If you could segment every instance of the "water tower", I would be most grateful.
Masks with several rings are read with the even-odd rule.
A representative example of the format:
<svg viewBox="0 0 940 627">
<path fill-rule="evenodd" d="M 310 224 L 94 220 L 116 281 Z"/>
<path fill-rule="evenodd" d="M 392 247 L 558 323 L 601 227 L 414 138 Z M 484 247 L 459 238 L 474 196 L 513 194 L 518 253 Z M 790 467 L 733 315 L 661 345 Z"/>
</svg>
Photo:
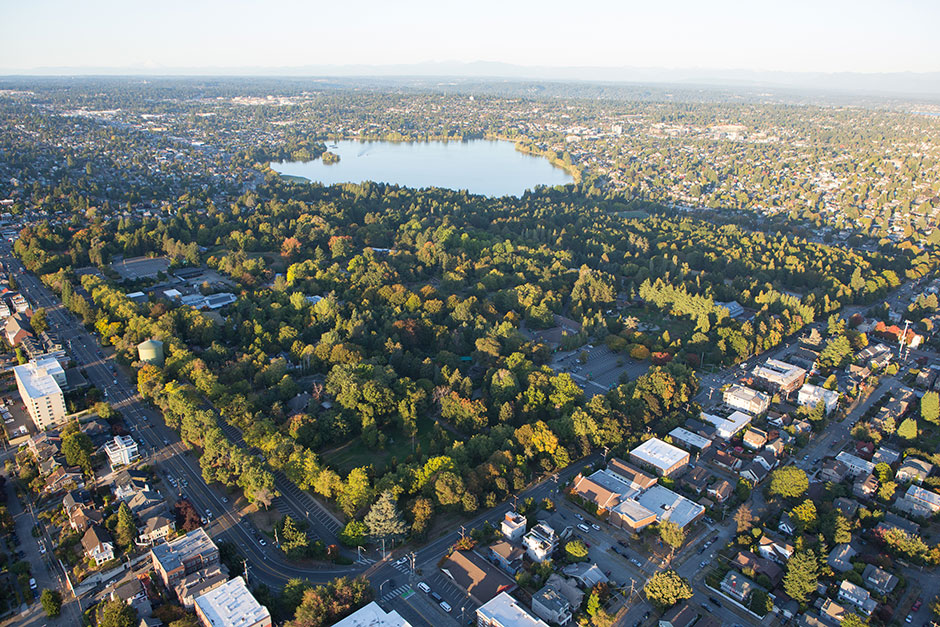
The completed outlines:
<svg viewBox="0 0 940 627">
<path fill-rule="evenodd" d="M 137 347 L 140 361 L 160 366 L 164 365 L 164 359 L 163 342 L 158 340 L 150 339 L 140 343 Z"/>
</svg>

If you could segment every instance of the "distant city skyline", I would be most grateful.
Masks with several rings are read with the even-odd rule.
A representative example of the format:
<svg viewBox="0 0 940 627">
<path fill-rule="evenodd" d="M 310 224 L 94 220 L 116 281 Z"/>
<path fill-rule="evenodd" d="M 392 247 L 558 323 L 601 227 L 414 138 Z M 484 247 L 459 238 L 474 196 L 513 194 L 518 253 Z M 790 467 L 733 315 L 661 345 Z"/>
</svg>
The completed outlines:
<svg viewBox="0 0 940 627">
<path fill-rule="evenodd" d="M 554 0 L 512 2 L 481 0 L 470 5 L 435 1 L 308 3 L 295 0 L 252 1 L 248 0 L 141 3 L 108 0 L 19 2 L 0 0 L 0 73 L 95 73 L 103 69 L 152 72 L 167 69 L 178 73 L 233 68 L 249 73 L 308 66 L 328 66 L 494 62 L 523 66 L 568 67 L 723 69 L 781 72 L 940 72 L 940 41 L 931 33 L 940 18 L 940 3 L 924 0 L 891 2 L 794 0 L 785 4 L 723 0 L 704 2 L 685 0 L 662 3 L 595 2 L 584 5 Z"/>
</svg>

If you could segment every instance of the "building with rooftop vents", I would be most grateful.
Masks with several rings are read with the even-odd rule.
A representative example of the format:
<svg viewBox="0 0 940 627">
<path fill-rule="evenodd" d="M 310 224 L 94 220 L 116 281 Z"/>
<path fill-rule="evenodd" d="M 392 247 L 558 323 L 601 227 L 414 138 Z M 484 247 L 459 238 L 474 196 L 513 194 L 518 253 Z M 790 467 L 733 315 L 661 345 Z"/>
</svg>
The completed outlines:
<svg viewBox="0 0 940 627">
<path fill-rule="evenodd" d="M 56 372 L 62 370 L 60 365 L 56 362 L 58 369 L 42 367 L 33 362 L 13 367 L 18 390 L 29 414 L 37 428 L 41 431 L 66 422 L 66 410 L 63 393 L 55 377 Z"/>
<path fill-rule="evenodd" d="M 660 476 L 670 476 L 676 474 L 688 465 L 690 457 L 688 452 L 665 442 L 657 438 L 651 438 L 629 452 L 630 460 L 639 465 L 650 469 Z"/>
<path fill-rule="evenodd" d="M 242 577 L 236 577 L 226 583 L 194 599 L 196 616 L 204 627 L 272 627 L 272 621 L 270 613 L 266 607 L 260 605 L 248 589 Z"/>
</svg>

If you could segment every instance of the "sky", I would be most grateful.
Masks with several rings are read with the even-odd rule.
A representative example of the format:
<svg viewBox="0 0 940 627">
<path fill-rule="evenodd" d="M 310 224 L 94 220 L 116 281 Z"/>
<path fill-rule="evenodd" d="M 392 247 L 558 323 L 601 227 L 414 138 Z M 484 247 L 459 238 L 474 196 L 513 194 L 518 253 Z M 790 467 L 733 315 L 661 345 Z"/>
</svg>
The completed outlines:
<svg viewBox="0 0 940 627">
<path fill-rule="evenodd" d="M 940 72 L 940 38 L 934 34 L 940 17 L 939 0 L 643 0 L 598 1 L 516 0 L 379 0 L 299 1 L 291 0 L 161 0 L 150 2 L 131 0 L 0 0 L 0 73 L 13 74 L 59 67 L 81 75 L 102 68 L 137 70 L 228 68 L 258 69 L 351 64 L 373 65 L 489 61 L 527 66 L 722 69 L 799 72 Z"/>
</svg>

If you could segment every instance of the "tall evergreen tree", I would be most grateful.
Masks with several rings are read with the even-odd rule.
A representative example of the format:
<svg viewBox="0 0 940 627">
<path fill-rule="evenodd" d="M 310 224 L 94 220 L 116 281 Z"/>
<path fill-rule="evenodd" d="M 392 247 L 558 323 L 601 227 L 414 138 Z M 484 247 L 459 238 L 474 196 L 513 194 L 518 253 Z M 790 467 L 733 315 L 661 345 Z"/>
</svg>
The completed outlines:
<svg viewBox="0 0 940 627">
<path fill-rule="evenodd" d="M 370 535 L 375 539 L 400 537 L 406 533 L 408 528 L 397 508 L 396 500 L 392 492 L 386 490 L 380 496 L 363 520 L 369 528 Z"/>
</svg>

